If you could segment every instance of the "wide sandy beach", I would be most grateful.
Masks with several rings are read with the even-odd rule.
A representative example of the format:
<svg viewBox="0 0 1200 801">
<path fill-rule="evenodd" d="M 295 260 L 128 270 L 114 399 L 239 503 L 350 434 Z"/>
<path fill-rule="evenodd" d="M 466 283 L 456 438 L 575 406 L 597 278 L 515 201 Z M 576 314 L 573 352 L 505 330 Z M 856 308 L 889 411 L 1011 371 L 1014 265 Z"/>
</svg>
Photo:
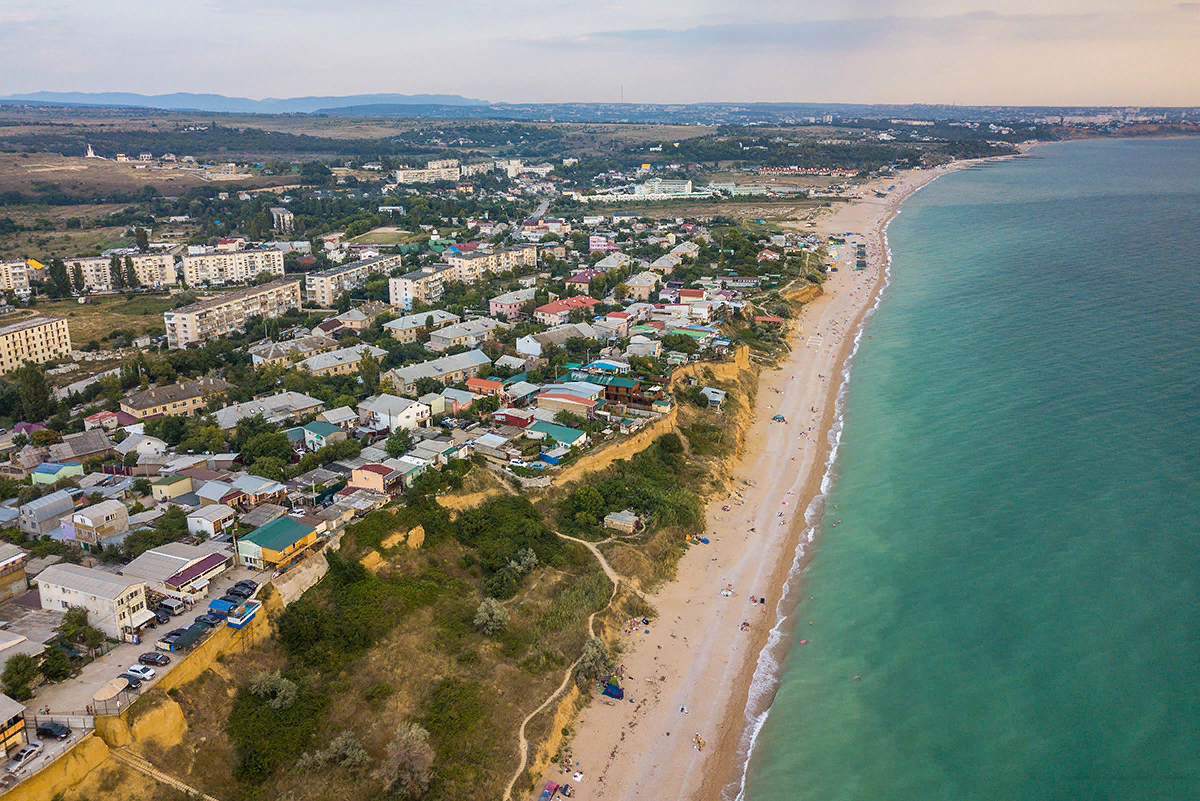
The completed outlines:
<svg viewBox="0 0 1200 801">
<path fill-rule="evenodd" d="M 809 556 L 811 535 L 804 514 L 812 503 L 816 514 L 831 453 L 837 401 L 855 334 L 883 285 L 887 259 L 883 230 L 904 199 L 949 168 L 909 172 L 899 179 L 878 180 L 864 188 L 863 197 L 816 218 L 819 234 L 860 234 L 836 249 L 838 272 L 830 274 L 822 296 L 806 306 L 794 335 L 792 351 L 780 370 L 762 373 L 755 420 L 747 436 L 744 459 L 735 468 L 732 495 L 714 501 L 707 510 L 711 544 L 692 547 L 679 564 L 678 577 L 649 598 L 660 614 L 650 625 L 624 637 L 620 661 L 627 669 L 626 698 L 621 703 L 598 697 L 580 714 L 572 748 L 580 781 L 554 767 L 544 779 L 573 784 L 578 801 L 633 799 L 734 799 L 740 788 L 751 720 L 769 706 L 774 681 L 753 683 L 760 658 L 768 663 L 759 673 L 774 679 L 772 658 L 786 623 L 771 631 L 791 610 L 803 589 L 793 577 L 790 597 L 783 590 Z M 869 267 L 864 271 L 854 270 L 854 241 L 867 243 Z M 894 186 L 885 199 L 877 197 L 874 190 Z M 771 422 L 775 414 L 784 414 L 788 423 Z M 696 736 L 706 741 L 702 751 L 697 747 Z M 765 605 L 750 600 L 766 596 Z"/>
</svg>

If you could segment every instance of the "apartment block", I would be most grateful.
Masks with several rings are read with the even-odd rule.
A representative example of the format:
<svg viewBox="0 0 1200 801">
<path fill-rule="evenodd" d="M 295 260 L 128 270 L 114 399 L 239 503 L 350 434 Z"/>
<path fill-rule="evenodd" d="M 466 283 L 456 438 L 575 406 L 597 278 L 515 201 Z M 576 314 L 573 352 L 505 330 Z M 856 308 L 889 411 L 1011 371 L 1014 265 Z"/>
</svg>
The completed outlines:
<svg viewBox="0 0 1200 801">
<path fill-rule="evenodd" d="M 147 254 L 127 255 L 133 262 L 134 271 L 139 283 L 146 287 L 158 287 L 175 285 L 178 280 L 174 256 L 170 253 L 151 253 Z M 84 290 L 88 292 L 110 292 L 115 290 L 112 272 L 110 256 L 95 256 L 73 259 L 67 262 L 68 272 L 72 275 L 75 265 L 80 266 L 84 280 Z M 125 270 L 125 260 L 127 256 L 118 254 L 123 275 Z"/>
<path fill-rule="evenodd" d="M 26 298 L 30 295 L 29 276 L 29 269 L 24 261 L 0 261 L 0 291 L 11 291 L 19 297 Z"/>
<path fill-rule="evenodd" d="M 386 274 L 402 264 L 401 255 L 391 255 L 344 264 L 308 275 L 306 281 L 306 300 L 327 307 L 333 306 L 342 293 L 365 286 L 368 275 L 374 273 Z"/>
<path fill-rule="evenodd" d="M 389 300 L 392 306 L 409 312 L 417 301 L 431 306 L 442 298 L 444 281 L 457 280 L 457 270 L 448 264 L 436 264 L 426 266 L 402 276 L 389 279 Z"/>
<path fill-rule="evenodd" d="M 294 213 L 283 207 L 271 207 L 270 212 L 272 216 L 273 229 L 285 233 L 290 232 L 294 227 Z"/>
<path fill-rule="evenodd" d="M 524 266 L 536 267 L 538 250 L 534 244 L 527 244 L 485 252 L 476 252 L 450 255 L 445 261 L 458 270 L 458 279 L 467 282 L 479 281 L 486 273 L 506 272 Z"/>
<path fill-rule="evenodd" d="M 190 286 L 198 286 L 203 284 L 216 285 L 245 282 L 252 280 L 261 273 L 284 274 L 284 255 L 282 251 L 272 249 L 209 253 L 184 256 L 182 264 L 183 280 Z"/>
<path fill-rule="evenodd" d="M 428 161 L 426 169 L 400 169 L 395 171 L 395 182 L 401 184 L 418 183 L 426 183 L 442 181 L 457 181 L 461 176 L 461 169 L 458 160 L 454 159 Z"/>
<path fill-rule="evenodd" d="M 169 347 L 174 349 L 200 343 L 229 333 L 244 331 L 247 318 L 254 316 L 273 318 L 281 316 L 289 309 L 299 309 L 301 301 L 299 280 L 280 279 L 260 286 L 247 288 L 166 312 L 164 318 Z"/>
<path fill-rule="evenodd" d="M 162 387 L 157 387 L 133 393 L 122 400 L 120 404 L 121 410 L 138 419 L 162 416 L 192 416 L 206 405 L 210 396 L 231 389 L 232 385 L 220 379 L 214 378 L 200 378 L 195 381 L 183 382 Z"/>
<path fill-rule="evenodd" d="M 20 367 L 26 362 L 43 363 L 57 359 L 69 357 L 71 350 L 70 336 L 67 321 L 61 318 L 38 316 L 0 327 L 0 374 L 7 373 Z"/>
<path fill-rule="evenodd" d="M 460 318 L 456 315 L 440 310 L 432 310 L 428 312 L 404 316 L 385 323 L 382 328 L 387 329 L 396 340 L 406 343 L 416 343 L 421 336 L 445 326 L 459 322 Z"/>
</svg>

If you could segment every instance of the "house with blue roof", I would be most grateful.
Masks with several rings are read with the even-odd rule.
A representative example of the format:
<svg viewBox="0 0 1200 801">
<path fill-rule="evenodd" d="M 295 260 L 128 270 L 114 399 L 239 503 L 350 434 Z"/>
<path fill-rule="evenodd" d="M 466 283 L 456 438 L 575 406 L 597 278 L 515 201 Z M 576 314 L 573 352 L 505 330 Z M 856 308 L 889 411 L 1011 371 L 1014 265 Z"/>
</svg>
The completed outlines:
<svg viewBox="0 0 1200 801">
<path fill-rule="evenodd" d="M 83 476 L 85 471 L 82 464 L 72 462 L 64 463 L 45 462 L 33 469 L 30 480 L 34 484 L 53 484 L 61 479 L 76 476 Z"/>
</svg>

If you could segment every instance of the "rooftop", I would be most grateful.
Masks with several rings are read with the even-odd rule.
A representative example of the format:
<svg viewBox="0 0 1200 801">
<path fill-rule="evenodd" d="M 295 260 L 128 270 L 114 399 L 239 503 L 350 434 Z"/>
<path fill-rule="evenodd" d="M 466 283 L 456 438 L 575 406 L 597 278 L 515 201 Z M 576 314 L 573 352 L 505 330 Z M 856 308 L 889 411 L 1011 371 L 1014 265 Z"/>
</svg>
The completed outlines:
<svg viewBox="0 0 1200 801">
<path fill-rule="evenodd" d="M 314 529 L 297 522 L 289 517 L 285 516 L 277 519 L 240 538 L 244 542 L 248 542 L 266 550 L 280 551 L 312 533 Z"/>
<path fill-rule="evenodd" d="M 43 316 L 37 316 L 1 327 L 0 328 L 0 337 L 60 321 L 62 318 Z"/>
<path fill-rule="evenodd" d="M 131 586 L 142 583 L 99 570 L 71 564 L 60 563 L 46 568 L 34 579 L 38 582 L 68 588 L 90 595 L 110 600 L 114 600 L 126 593 Z"/>
<path fill-rule="evenodd" d="M 299 286 L 299 279 L 279 279 L 259 286 L 249 287 L 220 295 L 216 297 L 204 300 L 167 312 L 166 315 L 192 313 L 220 307 L 232 302 L 244 300 L 249 297 L 276 290 L 289 285 Z"/>
<path fill-rule="evenodd" d="M 232 388 L 232 385 L 218 378 L 201 378 L 195 381 L 178 383 L 162 387 L 153 388 L 131 394 L 123 400 L 122 404 L 136 410 L 146 409 L 171 403 L 203 396 L 210 393 L 220 392 Z"/>
</svg>

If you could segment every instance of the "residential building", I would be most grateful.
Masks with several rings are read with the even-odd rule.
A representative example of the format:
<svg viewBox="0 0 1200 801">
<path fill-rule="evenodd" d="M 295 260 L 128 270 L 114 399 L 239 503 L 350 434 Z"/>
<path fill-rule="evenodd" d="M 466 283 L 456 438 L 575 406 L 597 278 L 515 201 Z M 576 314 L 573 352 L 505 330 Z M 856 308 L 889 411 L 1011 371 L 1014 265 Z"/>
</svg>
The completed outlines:
<svg viewBox="0 0 1200 801">
<path fill-rule="evenodd" d="M 201 378 L 194 381 L 178 383 L 163 387 L 157 387 L 133 393 L 121 401 L 121 410 L 139 420 L 162 416 L 193 416 L 207 405 L 209 399 L 212 395 L 224 392 L 233 387 L 229 383 L 217 378 Z"/>
<path fill-rule="evenodd" d="M 572 311 L 582 309 L 586 315 L 592 307 L 601 302 L 586 295 L 580 295 L 556 300 L 538 307 L 534 311 L 534 321 L 547 325 L 560 325 L 568 322 Z"/>
<path fill-rule="evenodd" d="M 511 291 L 492 298 L 489 302 L 489 312 L 492 317 L 503 317 L 511 322 L 520 318 L 522 306 L 534 300 L 537 288 L 531 287 L 523 289 Z"/>
<path fill-rule="evenodd" d="M 133 253 L 122 254 L 118 252 L 116 256 L 121 265 L 122 284 L 127 280 L 126 257 L 132 262 L 135 275 L 139 284 L 146 287 L 160 287 L 174 285 L 178 282 L 175 256 L 169 252 L 163 252 L 143 254 Z M 119 287 L 114 281 L 112 266 L 112 256 L 93 256 L 71 259 L 66 261 L 69 274 L 73 274 L 74 267 L 78 265 L 83 276 L 85 292 L 111 292 Z"/>
<path fill-rule="evenodd" d="M 659 275 L 653 272 L 646 271 L 631 276 L 623 282 L 630 291 L 630 297 L 638 301 L 648 301 L 651 295 L 656 291 L 662 279 Z"/>
<path fill-rule="evenodd" d="M 537 408 L 553 412 L 567 411 L 583 417 L 588 418 L 597 406 L 599 402 L 570 393 L 547 390 L 537 395 Z"/>
<path fill-rule="evenodd" d="M 357 414 L 347 406 L 343 406 L 323 412 L 317 415 L 316 419 L 320 421 L 329 423 L 345 430 L 350 431 L 357 426 L 358 420 Z"/>
<path fill-rule="evenodd" d="M 333 319 L 340 323 L 340 327 L 359 333 L 369 328 L 376 319 L 383 314 L 392 312 L 393 308 L 390 304 L 382 301 L 369 301 L 357 307 L 335 317 Z"/>
<path fill-rule="evenodd" d="M 394 391 L 404 394 L 412 394 L 415 390 L 417 381 L 422 378 L 431 378 L 445 385 L 458 383 L 478 374 L 486 367 L 491 365 L 491 360 L 480 349 L 438 358 L 430 361 L 390 371 L 384 375 L 382 380 L 391 383 Z"/>
<path fill-rule="evenodd" d="M 567 427 L 539 420 L 528 427 L 525 431 L 541 433 L 566 447 L 578 446 L 582 447 L 588 443 L 589 439 L 585 432 Z"/>
<path fill-rule="evenodd" d="M 24 504 L 18 510 L 18 527 L 24 533 L 35 538 L 43 537 L 60 526 L 62 518 L 70 515 L 74 509 L 74 495 L 66 490 L 59 490 Z"/>
<path fill-rule="evenodd" d="M 277 318 L 288 310 L 300 308 L 300 281 L 291 279 L 283 279 L 240 290 L 164 313 L 169 348 L 182 348 L 195 343 L 201 343 L 229 333 L 244 331 L 247 317 Z"/>
<path fill-rule="evenodd" d="M 128 510 L 119 500 L 107 500 L 76 511 L 72 514 L 71 522 L 77 543 L 86 551 L 93 552 L 98 551 L 110 540 L 124 535 L 129 529 Z"/>
<path fill-rule="evenodd" d="M 237 542 L 238 560 L 243 565 L 258 570 L 279 567 L 288 563 L 317 542 L 316 530 L 288 516 L 283 516 L 257 529 L 249 534 L 238 538 Z"/>
<path fill-rule="evenodd" d="M 312 355 L 332 350 L 338 346 L 337 341 L 323 334 L 314 334 L 295 339 L 279 342 L 268 340 L 251 345 L 247 350 L 251 357 L 252 363 L 256 367 L 280 364 L 290 364 L 294 361 L 299 361 Z"/>
<path fill-rule="evenodd" d="M 233 566 L 233 555 L 219 544 L 211 543 L 192 545 L 180 542 L 172 542 L 147 550 L 127 565 L 120 569 L 120 575 L 133 579 L 140 579 L 150 588 L 171 597 L 194 599 L 207 593 L 211 579 Z"/>
<path fill-rule="evenodd" d="M 31 483 L 35 485 L 49 485 L 66 478 L 84 475 L 84 466 L 79 463 L 67 463 L 45 462 L 33 468 L 30 478 Z"/>
<path fill-rule="evenodd" d="M 454 254 L 447 257 L 447 263 L 459 270 L 458 280 L 469 282 L 480 280 L 486 273 L 506 272 L 524 266 L 537 267 L 538 247 L 533 244 L 524 244 L 490 251 Z"/>
<path fill-rule="evenodd" d="M 299 419 L 324 408 L 324 403 L 318 399 L 300 393 L 288 391 L 282 393 L 228 406 L 214 413 L 218 427 L 222 430 L 229 430 L 235 427 L 241 419 L 261 414 L 269 422 L 277 424 L 289 420 Z"/>
<path fill-rule="evenodd" d="M 190 286 L 211 285 L 216 286 L 231 283 L 241 283 L 253 281 L 259 274 L 268 273 L 284 276 L 284 251 L 273 249 L 258 250 L 240 250 L 232 252 L 219 252 L 185 255 L 182 261 L 183 281 Z"/>
<path fill-rule="evenodd" d="M 458 181 L 463 174 L 458 159 L 428 161 L 425 169 L 402 168 L 395 171 L 395 182 L 399 184 L 426 183 L 445 181 Z"/>
<path fill-rule="evenodd" d="M 348 263 L 310 274 L 306 278 L 306 301 L 320 304 L 324 307 L 333 307 L 342 293 L 365 286 L 368 275 L 374 273 L 386 274 L 397 267 L 401 266 L 401 255 L 392 255 Z"/>
<path fill-rule="evenodd" d="M 30 271 L 24 261 L 17 260 L 15 261 L 0 261 L 0 291 L 6 292 L 11 290 L 18 298 L 28 298 L 31 294 L 29 277 Z"/>
<path fill-rule="evenodd" d="M 191 477 L 184 475 L 170 475 L 156 479 L 151 484 L 152 496 L 156 502 L 168 501 L 193 492 L 193 481 Z"/>
<path fill-rule="evenodd" d="M 15 545 L 6 542 L 0 544 L 0 603 L 24 594 L 28 591 L 27 579 L 25 567 L 29 557 L 29 553 Z"/>
<path fill-rule="evenodd" d="M 147 606 L 143 582 L 104 571 L 61 562 L 46 568 L 36 578 L 41 606 L 45 610 L 65 611 L 73 607 L 87 609 L 89 624 L 115 639 L 119 639 L 140 629 L 154 618 L 154 613 Z"/>
<path fill-rule="evenodd" d="M 49 446 L 47 456 L 50 461 L 61 463 L 71 462 L 86 463 L 88 459 L 95 457 L 102 457 L 115 452 L 113 442 L 104 429 L 94 429 L 89 431 L 65 435 L 62 442 Z"/>
<path fill-rule="evenodd" d="M 354 469 L 349 480 L 348 485 L 355 488 L 366 489 L 385 494 L 393 494 L 400 491 L 403 487 L 404 471 L 379 463 L 370 463 Z"/>
<path fill-rule="evenodd" d="M 432 310 L 428 312 L 408 315 L 390 321 L 384 324 L 383 328 L 389 331 L 395 340 L 405 343 L 414 343 L 431 331 L 458 322 L 461 318 L 456 315 L 440 310 Z"/>
<path fill-rule="evenodd" d="M 605 272 L 622 268 L 633 264 L 633 258 L 627 254 L 619 252 L 610 253 L 610 254 L 594 264 L 592 268 Z"/>
<path fill-rule="evenodd" d="M 27 362 L 40 363 L 69 358 L 71 350 L 71 344 L 67 321 L 62 318 L 37 316 L 0 327 L 0 374 L 7 373 L 19 368 Z"/>
<path fill-rule="evenodd" d="M 690 195 L 693 191 L 693 183 L 689 180 L 668 180 L 657 178 L 651 178 L 641 184 L 635 185 L 635 194 L 644 195 Z"/>
<path fill-rule="evenodd" d="M 370 355 L 378 361 L 387 356 L 386 350 L 365 344 L 360 344 L 353 346 L 315 355 L 298 363 L 298 367 L 316 376 L 339 375 L 345 375 L 358 372 L 359 365 L 364 355 Z"/>
<path fill-rule="evenodd" d="M 423 403 L 385 393 L 367 399 L 358 405 L 359 421 L 361 426 L 378 430 L 385 428 L 390 432 L 398 428 L 404 428 L 410 430 L 427 425 L 431 415 L 431 408 Z"/>
<path fill-rule="evenodd" d="M 212 538 L 225 533 L 233 529 L 236 515 L 233 509 L 227 506 L 217 504 L 204 506 L 186 515 L 189 534 L 203 538 Z"/>
<path fill-rule="evenodd" d="M 283 207 L 271 207 L 270 212 L 272 216 L 272 229 L 284 233 L 291 232 L 294 228 L 294 213 Z"/>
<path fill-rule="evenodd" d="M 477 348 L 483 343 L 492 339 L 494 330 L 503 326 L 499 321 L 488 318 L 479 318 L 448 325 L 431 332 L 429 340 L 426 346 L 429 350 L 440 352 L 458 346 L 465 346 L 469 348 Z"/>
<path fill-rule="evenodd" d="M 314 452 L 330 444 L 347 439 L 347 432 L 337 425 L 321 421 L 311 421 L 301 427 L 306 449 Z"/>
<path fill-rule="evenodd" d="M 389 278 L 389 302 L 393 306 L 406 311 L 411 311 L 416 301 L 431 306 L 441 299 L 443 292 L 443 283 L 448 280 L 457 280 L 457 270 L 447 264 L 428 265 L 399 277 Z"/>
</svg>

